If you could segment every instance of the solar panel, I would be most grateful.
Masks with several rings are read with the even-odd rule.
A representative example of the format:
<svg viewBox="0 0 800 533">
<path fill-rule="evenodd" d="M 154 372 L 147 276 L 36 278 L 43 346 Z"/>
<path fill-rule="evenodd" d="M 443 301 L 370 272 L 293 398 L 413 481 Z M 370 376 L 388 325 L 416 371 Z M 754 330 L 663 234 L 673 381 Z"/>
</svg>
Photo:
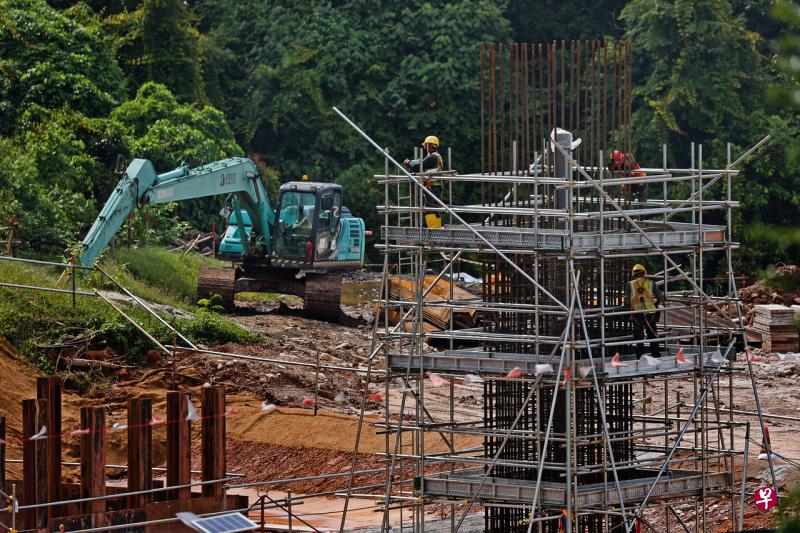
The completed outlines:
<svg viewBox="0 0 800 533">
<path fill-rule="evenodd" d="M 257 527 L 257 524 L 250 520 L 240 513 L 230 513 L 206 518 L 202 518 L 194 521 L 192 525 L 199 531 L 206 533 L 233 533 L 238 532 L 251 531 Z"/>
</svg>

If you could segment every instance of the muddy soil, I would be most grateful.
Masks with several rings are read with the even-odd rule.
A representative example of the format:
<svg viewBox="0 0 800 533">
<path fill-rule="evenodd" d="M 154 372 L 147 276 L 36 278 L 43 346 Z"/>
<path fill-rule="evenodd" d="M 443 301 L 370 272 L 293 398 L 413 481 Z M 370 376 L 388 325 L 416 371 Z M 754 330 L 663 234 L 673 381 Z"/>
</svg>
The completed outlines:
<svg viewBox="0 0 800 533">
<path fill-rule="evenodd" d="M 295 303 L 282 303 L 290 310 L 280 309 L 281 303 L 239 302 L 234 321 L 264 336 L 264 342 L 245 345 L 231 344 L 209 347 L 218 351 L 272 359 L 276 362 L 241 361 L 218 356 L 181 353 L 156 365 L 109 375 L 104 398 L 88 399 L 64 393 L 64 439 L 65 461 L 78 458 L 77 437 L 68 436 L 78 425 L 78 406 L 99 403 L 109 408 L 109 424 L 125 422 L 125 401 L 131 397 L 153 397 L 155 416 L 165 418 L 165 391 L 177 387 L 189 391 L 196 400 L 204 383 L 226 385 L 228 392 L 228 471 L 246 473 L 245 481 L 259 481 L 349 472 L 365 375 L 354 370 L 366 370 L 372 345 L 371 304 L 367 302 L 343 307 L 351 322 L 335 324 L 302 318 Z M 783 418 L 766 418 L 773 447 L 788 460 L 800 461 L 800 360 L 785 360 L 755 351 L 760 361 L 753 363 L 763 411 Z M 8 418 L 8 458 L 22 457 L 17 447 L 21 426 L 21 399 L 35 397 L 35 371 L 7 345 L 0 345 L 0 372 L 13 387 L 0 387 L 0 412 Z M 382 403 L 369 400 L 356 469 L 378 468 L 383 465 L 386 443 L 375 424 L 380 419 Z M 454 384 L 454 419 L 462 422 L 482 418 L 482 386 Z M 753 443 L 750 447 L 748 489 L 752 490 L 768 481 L 767 462 L 758 460 L 761 431 L 755 416 L 737 413 L 736 421 L 750 421 Z M 741 355 L 733 368 L 734 408 L 744 412 L 756 411 L 746 363 Z M 303 493 L 340 490 L 346 486 L 347 477 L 311 480 L 269 488 Z M 449 388 L 426 387 L 426 405 L 435 421 L 445 421 L 449 416 Z M 664 406 L 664 384 L 653 381 L 635 389 L 636 398 L 651 397 L 651 401 L 638 404 L 637 412 L 655 412 Z M 730 532 L 730 500 L 712 502 L 706 512 L 719 524 L 714 533 Z M 125 432 L 109 431 L 109 463 L 126 463 Z M 800 482 L 799 470 L 784 460 L 774 464 L 783 490 Z M 381 374 L 385 364 L 379 353 L 373 360 L 374 375 L 369 386 L 370 393 L 383 393 L 386 387 Z M 682 400 L 691 403 L 693 384 L 688 381 L 670 384 L 668 403 L 673 404 L 680 392 Z M 748 498 L 746 527 L 766 526 L 771 514 L 758 511 Z M 164 426 L 154 426 L 154 464 L 164 466 Z M 397 414 L 402 394 L 401 383 L 389 383 L 389 408 Z M 383 483 L 384 473 L 357 475 L 356 485 Z M 653 507 L 645 516 L 654 524 L 663 524 L 664 508 Z M 443 441 L 434 435 L 425 438 L 430 450 L 444 451 Z M 694 504 L 675 507 L 685 521 L 694 517 Z M 480 446 L 480 437 L 462 439 L 457 447 Z M 741 450 L 744 428 L 735 431 L 736 447 Z M 124 478 L 124 470 L 109 469 L 109 475 Z M 723 386 L 720 402 L 728 406 L 727 389 Z M 199 424 L 194 424 L 195 445 L 199 447 Z M 200 468 L 197 448 L 193 455 L 193 468 Z M 377 290 L 372 279 L 363 294 Z M 741 472 L 740 457 L 732 470 Z M 275 404 L 277 409 L 261 410 L 267 404 Z M 313 417 L 315 392 L 318 414 Z M 295 366 L 287 363 L 298 362 L 308 366 Z M 355 289 L 356 299 L 365 297 Z M 432 509 L 431 520 L 439 516 Z M 727 468 L 721 463 L 712 468 Z"/>
</svg>

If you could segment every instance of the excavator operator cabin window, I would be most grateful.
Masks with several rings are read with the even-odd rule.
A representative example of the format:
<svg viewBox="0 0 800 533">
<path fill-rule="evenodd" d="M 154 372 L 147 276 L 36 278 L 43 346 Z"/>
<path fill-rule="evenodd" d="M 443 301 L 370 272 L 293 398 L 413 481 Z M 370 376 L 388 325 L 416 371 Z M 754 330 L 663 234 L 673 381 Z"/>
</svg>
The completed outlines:
<svg viewBox="0 0 800 533">
<path fill-rule="evenodd" d="M 307 245 L 311 238 L 314 227 L 316 195 L 312 192 L 292 191 L 284 191 L 281 196 L 275 242 L 275 253 L 277 257 L 283 258 L 302 259 L 306 257 Z"/>
<path fill-rule="evenodd" d="M 325 193 L 321 198 L 320 205 L 320 222 L 319 229 L 330 228 L 333 232 L 338 224 L 341 214 L 341 195 L 339 191 Z"/>
<path fill-rule="evenodd" d="M 310 236 L 313 225 L 315 205 L 315 195 L 310 192 L 302 192 L 293 191 L 284 193 L 281 203 L 281 209 L 279 217 L 280 225 L 281 229 L 286 233 L 292 236 Z"/>
</svg>

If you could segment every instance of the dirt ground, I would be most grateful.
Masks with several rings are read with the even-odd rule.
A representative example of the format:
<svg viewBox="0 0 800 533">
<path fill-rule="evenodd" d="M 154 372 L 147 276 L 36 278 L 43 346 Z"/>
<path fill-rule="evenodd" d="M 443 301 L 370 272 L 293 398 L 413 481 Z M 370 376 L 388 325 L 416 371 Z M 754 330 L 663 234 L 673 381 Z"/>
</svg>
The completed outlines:
<svg viewBox="0 0 800 533">
<path fill-rule="evenodd" d="M 77 427 L 79 405 L 107 405 L 111 424 L 125 421 L 125 401 L 131 397 L 153 397 L 155 416 L 165 417 L 165 392 L 176 386 L 189 391 L 196 400 L 203 384 L 225 384 L 228 392 L 228 471 L 247 474 L 240 482 L 260 481 L 349 472 L 365 373 L 346 370 L 366 369 L 372 341 L 369 304 L 346 306 L 345 324 L 334 324 L 301 318 L 291 304 L 243 303 L 233 320 L 265 337 L 264 343 L 245 345 L 229 344 L 209 348 L 214 350 L 273 359 L 274 363 L 235 360 L 222 357 L 182 353 L 160 365 L 110 375 L 104 398 L 88 399 L 64 392 L 64 460 L 76 460 L 78 438 L 68 434 Z M 755 353 L 761 361 L 753 363 L 763 412 L 788 418 L 765 418 L 774 448 L 787 459 L 800 461 L 800 386 L 800 360 L 782 362 L 776 355 Z M 0 387 L 0 412 L 8 418 L 8 458 L 20 458 L 21 399 L 35 397 L 35 371 L 8 345 L 0 342 L 0 375 L 15 387 Z M 385 463 L 386 439 L 374 425 L 378 420 L 380 403 L 368 401 L 356 469 L 381 468 Z M 455 420 L 464 421 L 482 417 L 482 386 L 455 384 Z M 756 411 L 745 360 L 740 356 L 734 367 L 734 408 L 741 411 Z M 303 494 L 344 490 L 348 477 L 273 485 L 268 490 Z M 305 512 L 320 517 L 317 524 L 326 527 L 336 521 L 336 499 L 309 499 Z M 426 404 L 435 420 L 444 421 L 450 407 L 447 388 L 428 388 Z M 760 451 L 755 444 L 750 447 L 748 489 L 753 490 L 768 480 L 767 463 L 756 459 Z M 663 385 L 654 381 L 636 391 L 637 397 L 651 396 L 652 401 L 636 407 L 651 413 L 663 407 Z M 730 500 L 713 503 L 706 511 L 719 526 L 714 533 L 730 532 Z M 109 431 L 109 463 L 126 464 L 125 432 Z M 369 509 L 375 500 L 360 500 L 357 505 L 366 509 L 353 515 L 353 528 L 380 525 L 381 514 Z M 783 490 L 800 482 L 799 470 L 783 460 L 774 463 Z M 748 498 L 745 525 L 752 528 L 769 524 L 771 514 L 758 511 Z M 157 425 L 154 429 L 154 464 L 164 464 L 165 427 Z M 383 360 L 377 355 L 372 366 L 377 371 L 368 387 L 371 393 L 384 393 Z M 355 486 L 382 486 L 385 478 L 383 473 L 356 475 Z M 751 421 L 751 437 L 758 443 L 762 439 L 756 416 L 737 413 L 737 421 Z M 391 382 L 389 398 L 391 408 L 396 414 L 402 394 L 400 383 Z M 688 403 L 693 388 L 689 381 L 683 385 L 670 384 L 670 403 L 679 390 Z M 444 451 L 444 443 L 436 437 L 426 437 L 430 451 Z M 663 523 L 664 512 L 655 507 L 645 515 L 654 523 Z M 676 508 L 684 520 L 691 520 L 695 511 L 692 504 Z M 478 437 L 461 439 L 457 447 L 480 446 Z M 318 357 L 322 367 L 318 374 L 312 366 L 302 367 L 285 364 L 291 361 L 314 365 Z M 741 447 L 745 428 L 736 430 L 737 447 Z M 193 468 L 199 468 L 199 449 L 193 451 Z M 314 391 L 318 382 L 317 417 L 313 410 Z M 108 469 L 111 477 L 123 476 L 122 470 Z M 199 424 L 194 424 L 195 442 L 199 446 Z M 723 387 L 721 404 L 727 406 L 727 390 Z M 263 404 L 275 404 L 278 409 L 263 411 Z M 10 466 L 10 476 L 19 475 L 16 464 Z M 78 475 L 75 468 L 64 470 L 68 477 Z M 377 494 L 381 488 L 363 489 Z M 279 513 L 272 517 L 280 523 Z"/>
</svg>

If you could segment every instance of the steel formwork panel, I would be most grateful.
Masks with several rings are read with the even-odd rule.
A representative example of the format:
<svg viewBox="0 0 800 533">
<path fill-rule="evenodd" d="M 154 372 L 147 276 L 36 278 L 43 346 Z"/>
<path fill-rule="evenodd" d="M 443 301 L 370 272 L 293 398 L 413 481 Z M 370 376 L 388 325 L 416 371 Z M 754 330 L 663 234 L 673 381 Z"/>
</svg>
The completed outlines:
<svg viewBox="0 0 800 533">
<path fill-rule="evenodd" d="M 409 368 L 414 372 L 419 372 L 421 360 L 425 370 L 437 372 L 453 373 L 500 374 L 506 373 L 518 367 L 524 374 L 535 375 L 537 365 L 545 364 L 558 365 L 558 360 L 547 355 L 501 353 L 477 350 L 450 350 L 442 352 L 425 352 L 423 356 L 393 353 L 389 353 L 389 367 L 396 371 L 404 371 Z M 668 373 L 679 373 L 692 372 L 700 368 L 699 357 L 696 352 L 697 348 L 688 346 L 684 348 L 683 364 L 677 360 L 678 347 L 672 346 L 667 349 L 677 355 L 665 355 L 660 358 L 658 365 L 652 365 L 640 360 L 629 360 L 614 364 L 610 358 L 601 359 L 595 356 L 595 369 L 606 378 L 644 376 Z M 708 367 L 715 366 L 711 360 L 715 352 L 703 353 L 703 364 Z M 588 360 L 582 360 L 578 366 L 589 366 Z"/>
<path fill-rule="evenodd" d="M 471 225 L 472 230 L 460 225 L 451 225 L 440 228 L 422 228 L 399 226 L 390 226 L 383 230 L 387 239 L 397 244 L 426 246 L 434 248 L 438 245 L 459 246 L 481 249 L 486 247 L 474 232 L 477 232 L 495 246 L 508 250 L 516 249 L 560 252 L 570 250 L 581 252 L 594 251 L 608 252 L 621 250 L 630 251 L 636 249 L 652 249 L 654 243 L 661 248 L 686 247 L 697 246 L 702 241 L 705 246 L 725 243 L 725 226 L 704 225 L 701 233 L 699 225 L 680 223 L 670 224 L 671 230 L 661 230 L 649 229 L 646 237 L 640 233 L 630 232 L 606 232 L 601 236 L 599 232 L 583 233 L 575 232 L 571 235 L 561 230 L 495 226 Z"/>
<path fill-rule="evenodd" d="M 486 500 L 526 504 L 530 505 L 533 499 L 535 484 L 533 480 L 529 481 L 490 477 L 481 485 L 483 469 L 473 468 L 450 473 L 426 475 L 423 484 L 425 496 L 434 496 L 466 499 Z M 657 498 L 679 498 L 699 496 L 705 486 L 706 493 L 724 490 L 731 481 L 731 474 L 726 472 L 706 473 L 704 485 L 702 472 L 683 470 L 672 470 L 657 482 L 651 496 Z M 599 483 L 577 487 L 577 500 L 573 503 L 583 508 L 604 508 L 609 505 L 619 505 L 619 499 L 615 485 Z M 619 482 L 624 503 L 634 503 L 641 500 L 655 480 L 657 471 L 649 470 L 641 470 L 646 476 Z M 539 496 L 542 506 L 559 509 L 565 505 L 566 497 L 565 483 L 542 482 Z"/>
</svg>

